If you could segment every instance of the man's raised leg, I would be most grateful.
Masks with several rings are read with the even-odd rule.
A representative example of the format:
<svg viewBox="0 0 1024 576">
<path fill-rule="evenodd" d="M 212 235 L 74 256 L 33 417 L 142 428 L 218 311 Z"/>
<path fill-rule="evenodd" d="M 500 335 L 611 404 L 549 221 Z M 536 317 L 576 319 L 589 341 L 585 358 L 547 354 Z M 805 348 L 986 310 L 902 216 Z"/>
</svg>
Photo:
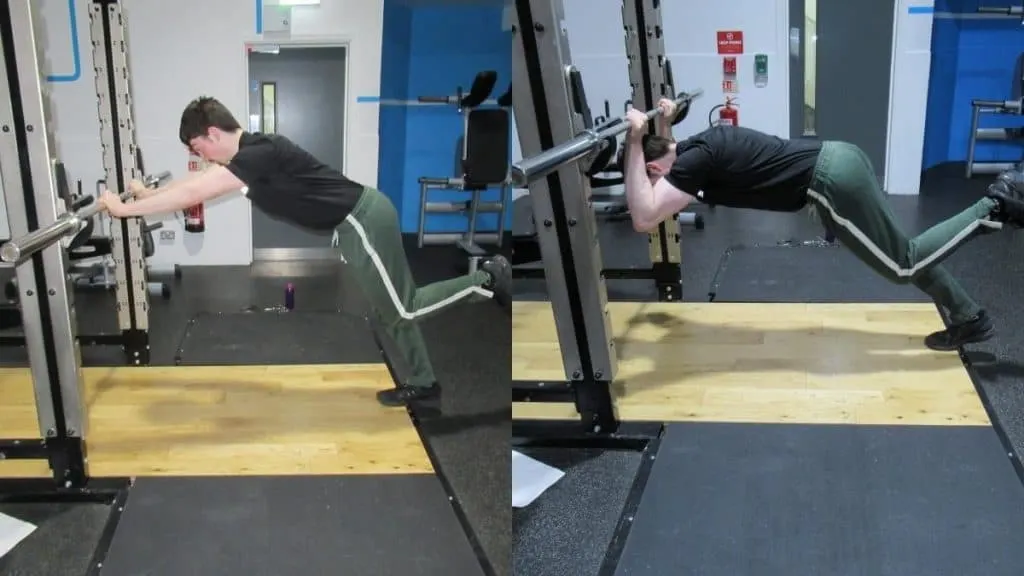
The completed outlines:
<svg viewBox="0 0 1024 576">
<path fill-rule="evenodd" d="M 408 380 L 378 394 L 378 400 L 383 404 L 391 406 L 405 405 L 412 401 L 436 398 L 441 392 L 418 321 L 459 302 L 495 300 L 503 304 L 508 298 L 511 282 L 507 261 L 499 256 L 485 263 L 478 272 L 430 284 L 418 289 L 412 275 L 402 241 L 397 212 L 388 198 L 377 190 L 368 188 L 351 215 L 338 228 L 335 241 L 343 259 L 352 268 L 379 326 L 398 348 L 411 372 Z"/>
<path fill-rule="evenodd" d="M 912 283 L 949 312 L 951 326 L 926 337 L 925 344 L 934 350 L 953 350 L 967 343 L 983 341 L 992 337 L 994 329 L 984 310 L 940 264 L 944 260 L 972 238 L 1000 230 L 1005 219 L 1001 203 L 992 197 L 983 198 L 959 213 L 937 224 L 914 238 L 908 238 L 898 224 L 866 155 L 858 147 L 845 143 L 826 142 L 817 172 L 808 194 L 841 242 L 863 261 L 889 280 L 899 283 Z"/>
</svg>

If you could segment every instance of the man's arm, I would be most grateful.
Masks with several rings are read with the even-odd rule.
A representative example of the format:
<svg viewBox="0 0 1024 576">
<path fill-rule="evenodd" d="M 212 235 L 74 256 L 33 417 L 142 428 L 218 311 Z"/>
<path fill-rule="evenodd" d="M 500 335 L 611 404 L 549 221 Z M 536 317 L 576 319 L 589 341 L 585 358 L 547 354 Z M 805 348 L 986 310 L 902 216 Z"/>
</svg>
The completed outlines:
<svg viewBox="0 0 1024 576">
<path fill-rule="evenodd" d="M 662 113 L 657 116 L 656 133 L 660 137 L 673 138 L 672 121 L 676 116 L 677 108 L 673 100 L 662 96 L 658 103 L 658 107 Z"/>
<path fill-rule="evenodd" d="M 630 140 L 627 144 L 626 172 L 624 178 L 627 202 L 634 228 L 637 232 L 650 232 L 668 217 L 683 210 L 694 200 L 693 196 L 680 190 L 662 178 L 653 187 L 647 174 L 643 153 L 642 144 L 636 140 Z"/>
<path fill-rule="evenodd" d="M 656 134 L 663 137 L 673 138 L 671 119 L 663 114 L 658 116 L 657 123 L 657 130 Z"/>
<path fill-rule="evenodd" d="M 243 188 L 245 184 L 224 166 L 214 166 L 199 174 L 172 182 L 165 186 L 149 192 L 145 197 L 125 204 L 121 217 L 134 217 L 180 211 L 197 204 L 205 202 Z"/>
</svg>

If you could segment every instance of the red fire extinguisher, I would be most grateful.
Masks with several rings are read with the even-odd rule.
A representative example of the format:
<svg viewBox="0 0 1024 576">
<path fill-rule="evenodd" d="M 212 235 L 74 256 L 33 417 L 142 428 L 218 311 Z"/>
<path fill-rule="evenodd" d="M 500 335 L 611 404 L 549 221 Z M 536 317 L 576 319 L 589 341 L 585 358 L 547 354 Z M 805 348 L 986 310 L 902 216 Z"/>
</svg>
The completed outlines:
<svg viewBox="0 0 1024 576">
<path fill-rule="evenodd" d="M 719 104 L 713 107 L 709 114 L 709 126 L 719 125 L 738 126 L 738 107 L 734 105 L 735 98 L 727 96 L 725 104 Z M 712 119 L 715 110 L 719 110 L 719 117 L 717 125 Z"/>
<path fill-rule="evenodd" d="M 201 202 L 184 210 L 184 228 L 186 232 L 193 233 L 204 233 L 205 227 L 204 206 Z M 191 154 L 189 159 L 188 168 L 189 172 L 197 172 L 202 171 L 205 167 L 205 162 L 197 155 Z"/>
</svg>

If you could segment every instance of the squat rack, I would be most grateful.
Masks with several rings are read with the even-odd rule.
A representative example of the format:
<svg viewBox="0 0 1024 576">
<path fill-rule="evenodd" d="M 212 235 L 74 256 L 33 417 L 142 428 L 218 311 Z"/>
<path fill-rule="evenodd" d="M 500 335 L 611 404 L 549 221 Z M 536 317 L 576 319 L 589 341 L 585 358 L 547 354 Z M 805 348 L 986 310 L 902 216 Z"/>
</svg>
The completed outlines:
<svg viewBox="0 0 1024 576">
<path fill-rule="evenodd" d="M 587 114 L 581 74 L 574 68 L 566 35 L 561 28 L 565 12 L 561 0 L 515 0 L 512 104 L 524 160 L 512 166 L 512 181 L 529 187 L 541 256 L 565 372 L 564 382 L 513 381 L 513 402 L 575 403 L 580 422 L 513 420 L 513 436 L 523 438 L 565 438 L 580 435 L 613 435 L 621 429 L 611 389 L 618 370 L 615 345 L 609 319 L 607 292 L 600 245 L 597 240 L 597 217 L 591 206 L 591 189 L 585 166 L 601 153 L 607 137 L 623 133 L 629 126 L 620 119 L 589 131 L 586 122 Z M 647 92 L 650 111 L 659 96 L 672 94 L 661 87 L 659 92 Z M 700 91 L 678 97 L 680 107 L 687 107 Z M 657 10 L 653 0 L 636 0 L 638 9 Z"/>
<path fill-rule="evenodd" d="M 142 171 L 140 154 L 135 137 L 127 49 L 127 31 L 121 8 L 116 0 L 92 0 L 89 6 L 90 32 L 93 58 L 104 177 L 99 181 L 113 188 L 124 189 L 124 175 Z M 121 347 L 127 365 L 147 365 L 150 360 L 149 331 L 149 288 L 144 237 L 158 226 L 145 229 L 142 219 L 124 219 L 112 223 L 109 230 L 109 253 L 113 261 L 113 274 L 119 334 L 78 335 L 81 342 L 96 345 L 117 345 Z M 25 347 L 27 335 L 0 336 L 1 345 Z M 15 288 L 19 298 L 25 297 L 23 289 Z M 84 229 L 78 235 L 87 237 L 92 232 Z"/>
<path fill-rule="evenodd" d="M 625 34 L 625 49 L 632 104 L 638 109 L 652 110 L 661 97 L 675 98 L 672 64 L 665 56 L 664 36 L 662 28 L 661 2 L 657 0 L 622 0 L 621 12 Z M 682 298 L 681 257 L 679 242 L 679 225 L 685 225 L 703 229 L 704 217 L 691 211 L 682 211 L 674 219 L 660 223 L 656 229 L 648 233 L 649 268 L 603 268 L 602 273 L 605 278 L 617 280 L 653 280 L 660 301 L 677 301 Z M 620 170 L 611 160 L 615 158 L 615 141 L 612 137 L 602 156 L 596 157 L 587 171 L 590 187 L 622 184 L 623 178 L 597 179 L 595 175 L 607 169 Z M 583 83 L 575 78 L 570 87 L 572 96 L 578 100 L 575 105 L 582 121 L 580 130 L 592 128 L 592 116 L 583 93 Z M 607 211 L 609 207 L 625 204 L 624 198 L 599 194 L 590 195 L 592 207 L 605 206 L 601 211 Z M 516 269 L 516 278 L 544 278 L 542 269 Z M 671 137 L 671 132 L 661 134 L 662 122 L 648 124 L 650 134 Z M 688 110 L 681 110 L 671 124 L 677 124 L 685 118 Z M 572 74 L 580 76 L 574 67 Z M 560 3 L 556 10 L 563 11 Z"/>
<path fill-rule="evenodd" d="M 100 481 L 90 478 L 86 443 L 88 418 L 85 412 L 84 386 L 73 291 L 67 273 L 69 261 L 63 240 L 78 232 L 82 223 L 98 211 L 92 206 L 68 215 L 57 198 L 55 139 L 49 119 L 36 32 L 40 20 L 38 3 L 31 0 L 9 0 L 0 7 L 0 80 L 8 88 L 0 97 L 0 168 L 13 245 L 24 247 L 13 264 L 20 293 L 19 301 L 40 434 L 38 438 L 0 439 L 0 460 L 46 460 L 52 477 L 0 479 L 0 499 L 7 501 L 68 499 L 108 502 L 124 498 L 129 479 L 113 478 Z M 93 0 L 90 11 L 104 168 L 112 189 L 124 190 L 131 179 L 144 179 L 136 167 L 135 140 L 128 76 L 124 16 L 117 0 Z M 148 299 L 139 219 L 123 219 L 112 230 L 117 279 L 118 316 L 124 336 L 125 351 L 133 364 L 148 363 Z M 40 242 L 26 243 L 25 238 L 41 238 Z"/>
<path fill-rule="evenodd" d="M 596 239 L 598 221 L 588 202 L 591 192 L 588 179 L 575 163 L 563 164 L 545 177 L 528 183 L 544 271 L 566 375 L 565 382 L 553 383 L 513 381 L 513 401 L 575 402 L 584 429 L 612 433 L 619 425 L 611 392 L 611 384 L 617 372 L 614 344 L 607 315 L 607 289 L 601 273 L 601 251 Z M 562 1 L 515 0 L 516 20 L 514 27 L 512 102 L 523 158 L 534 157 L 576 137 L 583 129 L 581 114 L 570 107 L 570 82 L 580 77 L 573 67 L 567 39 L 559 27 L 564 17 Z M 546 423 L 513 421 L 513 436 L 542 434 Z"/>
</svg>

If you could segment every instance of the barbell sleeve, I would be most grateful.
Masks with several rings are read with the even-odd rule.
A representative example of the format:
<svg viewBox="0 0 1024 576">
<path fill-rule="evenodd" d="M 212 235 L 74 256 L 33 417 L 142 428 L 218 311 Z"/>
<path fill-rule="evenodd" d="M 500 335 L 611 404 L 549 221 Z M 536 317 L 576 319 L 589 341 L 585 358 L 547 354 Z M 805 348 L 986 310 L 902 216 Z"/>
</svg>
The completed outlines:
<svg viewBox="0 0 1024 576">
<path fill-rule="evenodd" d="M 81 220 L 73 215 L 64 215 L 53 224 L 47 227 L 35 230 L 21 237 L 7 242 L 0 246 L 0 259 L 7 263 L 20 264 L 37 252 L 50 246 L 72 231 L 78 229 Z"/>
<path fill-rule="evenodd" d="M 527 186 L 529 183 L 544 177 L 563 166 L 581 159 L 602 145 L 605 139 L 611 136 L 617 136 L 629 130 L 626 114 L 599 126 L 585 131 L 572 139 L 529 158 L 522 159 L 511 166 L 511 181 L 517 187 Z M 698 89 L 688 93 L 683 93 L 673 101 L 678 110 L 703 94 L 703 90 Z M 648 121 L 661 114 L 659 109 L 656 107 L 644 113 Z"/>
<path fill-rule="evenodd" d="M 102 210 L 98 200 L 77 211 L 63 214 L 52 224 L 46 227 L 35 230 L 25 235 L 7 242 L 0 246 L 0 260 L 6 263 L 21 264 L 38 252 L 61 240 L 64 236 L 76 233 L 81 230 L 82 223 L 94 216 Z M 157 174 L 143 177 L 143 182 L 148 187 L 152 187 L 169 178 L 171 174 L 168 170 Z M 123 201 L 132 198 L 131 192 L 123 192 L 120 197 Z"/>
<path fill-rule="evenodd" d="M 600 141 L 595 131 L 588 130 L 569 141 L 544 151 L 534 156 L 513 164 L 511 168 L 511 178 L 514 185 L 521 187 L 546 176 L 564 165 L 578 160 L 590 153 Z"/>
<path fill-rule="evenodd" d="M 981 6 L 977 8 L 977 13 L 1000 14 L 1011 16 L 1015 16 L 1024 15 L 1024 7 L 1018 6 Z"/>
</svg>

